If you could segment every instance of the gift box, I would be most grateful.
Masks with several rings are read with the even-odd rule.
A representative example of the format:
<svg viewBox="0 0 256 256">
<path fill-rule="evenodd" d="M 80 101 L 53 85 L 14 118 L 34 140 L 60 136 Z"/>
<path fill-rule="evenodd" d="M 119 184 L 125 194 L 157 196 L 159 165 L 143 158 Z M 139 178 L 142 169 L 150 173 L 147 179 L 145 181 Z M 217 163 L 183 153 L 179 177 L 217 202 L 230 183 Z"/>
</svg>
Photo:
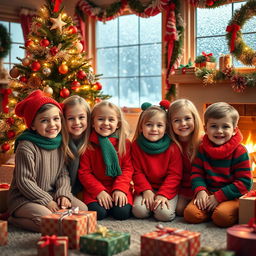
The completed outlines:
<svg viewBox="0 0 256 256">
<path fill-rule="evenodd" d="M 7 210 L 7 198 L 10 186 L 10 185 L 6 183 L 2 183 L 1 185 L 0 183 L 0 213 L 6 212 Z"/>
<path fill-rule="evenodd" d="M 251 227 L 248 225 L 236 225 L 227 229 L 227 249 L 235 251 L 236 255 L 239 256 L 255 256 L 256 248 L 256 235 L 255 228 Z"/>
<path fill-rule="evenodd" d="M 245 195 L 239 198 L 239 224 L 244 224 L 248 223 L 251 218 L 254 217 L 255 219 L 256 215 L 256 190 L 252 190 Z"/>
<path fill-rule="evenodd" d="M 253 178 L 253 181 L 252 190 L 256 190 L 256 178 Z"/>
<path fill-rule="evenodd" d="M 54 236 L 42 236 L 38 242 L 37 243 L 37 248 L 38 256 L 67 256 L 68 254 L 68 237 L 66 236 L 59 236 L 52 235 Z"/>
<path fill-rule="evenodd" d="M 126 250 L 129 249 L 130 243 L 130 234 L 128 233 L 109 230 L 105 229 L 107 230 L 105 232 L 97 231 L 97 232 L 86 235 L 80 237 L 80 251 L 84 253 L 92 254 L 97 255 L 110 256 Z"/>
<path fill-rule="evenodd" d="M 205 67 L 207 69 L 216 69 L 216 63 L 215 62 L 211 62 L 205 61 L 206 62 L 196 63 L 195 64 L 195 65 L 197 68 L 201 68 Z"/>
<path fill-rule="evenodd" d="M 141 238 L 141 256 L 186 256 L 188 255 L 192 256 L 196 256 L 200 249 L 200 233 L 191 231 L 172 228 L 166 227 L 143 235 Z"/>
<path fill-rule="evenodd" d="M 8 228 L 7 221 L 1 221 L 0 219 L 0 246 L 5 245 L 7 244 L 8 240 L 8 231 L 7 233 Z"/>
<path fill-rule="evenodd" d="M 74 249 L 80 248 L 79 247 L 80 236 L 82 235 L 91 233 L 95 231 L 97 219 L 97 213 L 94 211 L 79 211 L 77 208 L 73 209 L 66 210 L 61 210 L 55 213 L 48 215 L 42 217 L 41 224 L 41 231 L 42 235 L 51 235 L 68 236 L 69 240 L 69 248 Z"/>
</svg>

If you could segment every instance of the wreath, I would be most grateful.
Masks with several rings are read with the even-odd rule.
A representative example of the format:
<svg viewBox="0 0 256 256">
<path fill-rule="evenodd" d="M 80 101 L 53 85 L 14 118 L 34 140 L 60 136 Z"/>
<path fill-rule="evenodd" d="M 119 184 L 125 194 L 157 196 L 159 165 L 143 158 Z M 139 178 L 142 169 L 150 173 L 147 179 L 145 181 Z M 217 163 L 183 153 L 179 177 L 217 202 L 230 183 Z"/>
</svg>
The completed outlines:
<svg viewBox="0 0 256 256">
<path fill-rule="evenodd" d="M 238 10 L 235 13 L 233 17 L 230 21 L 228 26 L 227 27 L 226 31 L 228 32 L 226 35 L 226 39 L 228 40 L 228 44 L 230 48 L 230 51 L 235 58 L 244 64 L 250 66 L 254 65 L 255 67 L 256 65 L 256 52 L 251 48 L 243 41 L 241 29 L 242 29 L 246 21 L 247 21 L 251 18 L 256 15 L 256 1 L 254 0 L 250 0 Z"/>
<path fill-rule="evenodd" d="M 1 24 L 0 25 L 0 59 L 6 57 L 11 47 L 11 41 L 10 36 L 5 26 Z"/>
</svg>

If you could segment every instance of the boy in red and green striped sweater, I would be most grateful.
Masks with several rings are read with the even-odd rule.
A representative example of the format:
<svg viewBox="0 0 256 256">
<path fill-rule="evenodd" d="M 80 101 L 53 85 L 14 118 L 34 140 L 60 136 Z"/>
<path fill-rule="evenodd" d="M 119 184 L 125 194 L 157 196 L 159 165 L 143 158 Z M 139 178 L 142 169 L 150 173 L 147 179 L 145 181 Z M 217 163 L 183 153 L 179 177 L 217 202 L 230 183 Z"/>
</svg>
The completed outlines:
<svg viewBox="0 0 256 256">
<path fill-rule="evenodd" d="M 224 102 L 219 102 L 211 105 L 207 108 L 204 115 L 205 127 L 205 133 L 196 158 L 195 158 L 192 169 L 192 186 L 195 196 L 193 200 L 189 203 L 184 212 L 184 217 L 187 222 L 192 223 L 200 223 L 206 221 L 211 217 L 213 221 L 217 226 L 226 227 L 234 225 L 238 219 L 238 206 L 239 208 L 238 198 L 248 192 L 251 188 L 252 182 L 249 158 L 246 148 L 241 144 L 242 140 L 242 135 L 237 126 L 239 115 L 236 109 Z"/>
</svg>

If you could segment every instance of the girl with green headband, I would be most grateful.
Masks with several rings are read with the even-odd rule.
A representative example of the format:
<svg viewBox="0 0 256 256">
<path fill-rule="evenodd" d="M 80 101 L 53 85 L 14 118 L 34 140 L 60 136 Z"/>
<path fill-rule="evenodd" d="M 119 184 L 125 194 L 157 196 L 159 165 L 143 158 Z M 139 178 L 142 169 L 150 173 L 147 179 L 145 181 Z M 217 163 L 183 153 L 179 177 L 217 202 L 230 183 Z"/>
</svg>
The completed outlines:
<svg viewBox="0 0 256 256">
<path fill-rule="evenodd" d="M 140 115 L 132 145 L 132 160 L 134 168 L 134 173 L 133 178 L 135 190 L 135 194 L 134 205 L 132 211 L 134 216 L 138 218 L 146 218 L 153 214 L 156 219 L 160 221 L 172 221 L 175 217 L 175 212 L 177 201 L 178 190 L 182 176 L 182 162 L 181 153 L 177 145 L 173 143 L 166 133 L 166 127 L 167 119 L 165 110 L 158 106 L 151 106 L 147 103 L 142 104 L 142 110 L 144 110 Z M 165 103 L 167 101 L 163 101 L 159 103 L 166 108 L 170 105 Z"/>
<path fill-rule="evenodd" d="M 84 188 L 83 195 L 84 201 L 90 211 L 97 211 L 97 218 L 100 220 L 111 214 L 115 219 L 122 220 L 129 218 L 131 211 L 133 201 L 132 200 L 131 181 L 133 173 L 133 169 L 130 157 L 130 143 L 127 139 L 128 135 L 128 125 L 123 116 L 121 109 L 112 103 L 106 101 L 102 101 L 94 106 L 92 110 L 92 132 L 89 139 L 90 146 L 81 157 L 80 162 L 80 167 L 78 173 L 80 181 Z"/>
</svg>

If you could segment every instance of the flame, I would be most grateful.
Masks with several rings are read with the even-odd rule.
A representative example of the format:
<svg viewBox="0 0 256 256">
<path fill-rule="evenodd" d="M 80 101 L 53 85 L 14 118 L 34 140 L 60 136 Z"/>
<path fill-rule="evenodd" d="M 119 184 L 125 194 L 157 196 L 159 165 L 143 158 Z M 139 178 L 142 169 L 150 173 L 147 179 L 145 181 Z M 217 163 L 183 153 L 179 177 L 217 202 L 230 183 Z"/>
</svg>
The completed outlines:
<svg viewBox="0 0 256 256">
<path fill-rule="evenodd" d="M 247 139 L 245 143 L 245 146 L 250 156 L 251 162 L 251 168 L 253 172 L 254 176 L 256 176 L 256 143 L 252 140 L 251 136 L 252 138 L 251 132 L 250 132 Z"/>
</svg>

